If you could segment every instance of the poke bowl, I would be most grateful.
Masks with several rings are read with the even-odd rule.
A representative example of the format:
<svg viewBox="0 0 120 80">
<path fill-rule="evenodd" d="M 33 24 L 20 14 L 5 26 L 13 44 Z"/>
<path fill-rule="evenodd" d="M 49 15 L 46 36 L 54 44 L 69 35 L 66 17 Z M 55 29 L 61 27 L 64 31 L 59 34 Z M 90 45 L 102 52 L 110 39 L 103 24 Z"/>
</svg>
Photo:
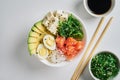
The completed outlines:
<svg viewBox="0 0 120 80">
<path fill-rule="evenodd" d="M 31 56 L 33 56 L 37 57 L 40 61 L 49 66 L 57 67 L 65 65 L 69 63 L 80 55 L 83 51 L 86 44 L 86 33 L 84 24 L 80 18 L 73 13 L 68 11 L 58 10 L 54 10 L 56 11 L 51 11 L 46 14 L 42 19 L 34 24 L 30 30 L 28 37 L 28 42 L 27 40 L 28 45 L 28 49 Z"/>
</svg>

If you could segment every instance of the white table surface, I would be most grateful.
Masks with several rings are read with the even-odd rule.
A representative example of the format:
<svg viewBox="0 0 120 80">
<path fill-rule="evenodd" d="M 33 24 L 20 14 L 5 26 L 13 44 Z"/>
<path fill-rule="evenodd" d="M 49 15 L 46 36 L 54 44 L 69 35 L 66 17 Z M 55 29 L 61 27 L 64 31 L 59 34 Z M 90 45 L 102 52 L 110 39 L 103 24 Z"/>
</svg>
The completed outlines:
<svg viewBox="0 0 120 80">
<path fill-rule="evenodd" d="M 79 58 L 74 60 L 70 64 L 63 67 L 57 68 L 52 68 L 45 65 L 41 63 L 36 59 L 30 56 L 29 55 L 27 48 L 27 39 L 28 33 L 32 25 L 39 20 L 43 18 L 43 17 L 48 11 L 53 10 L 68 10 L 73 12 L 81 18 L 85 24 L 85 26 L 87 34 L 87 45 L 92 35 L 95 30 L 100 18 L 95 18 L 89 15 L 85 10 L 83 6 L 82 0 L 0 0 L 0 32 L 1 36 L 0 41 L 0 80 L 70 80 L 71 77 L 77 65 L 83 54 L 84 53 L 81 54 Z M 113 20 L 112 24 L 106 33 L 100 44 L 96 51 L 96 53 L 100 51 L 106 50 L 114 52 L 119 58 L 120 56 L 120 0 L 116 0 L 116 5 L 112 13 L 106 17 L 105 22 L 106 23 L 111 16 L 114 16 L 114 20 Z M 81 80 L 93 80 L 90 75 L 88 71 L 88 68 L 86 68 L 81 77 L 80 76 Z M 120 74 L 119 74 L 115 80 L 120 80 Z"/>
</svg>

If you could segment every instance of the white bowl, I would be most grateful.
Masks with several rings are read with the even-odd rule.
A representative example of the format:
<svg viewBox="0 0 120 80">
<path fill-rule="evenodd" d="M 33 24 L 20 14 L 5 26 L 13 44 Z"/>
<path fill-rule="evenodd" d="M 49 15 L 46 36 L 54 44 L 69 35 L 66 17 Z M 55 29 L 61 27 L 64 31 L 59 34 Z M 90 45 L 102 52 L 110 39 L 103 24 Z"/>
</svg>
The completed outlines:
<svg viewBox="0 0 120 80">
<path fill-rule="evenodd" d="M 91 62 L 94 57 L 99 54 L 102 54 L 102 52 L 110 52 L 108 53 L 114 55 L 119 62 L 118 61 L 119 68 L 119 72 L 120 72 L 120 61 L 118 57 L 112 52 L 108 51 L 102 51 L 98 53 L 93 56 L 92 57 L 90 61 L 89 60 L 89 65 L 88 69 L 89 67 L 89 72 L 93 79 L 96 80 L 101 80 L 99 79 L 95 76 L 93 74 L 91 70 Z M 114 78 L 116 77 L 119 73 L 118 73 Z"/>
<path fill-rule="evenodd" d="M 43 63 L 48 66 L 55 67 L 60 67 L 68 64 L 72 61 L 64 61 L 60 63 L 55 64 L 50 62 L 49 61 L 45 59 L 41 59 L 38 55 L 33 55 L 36 57 Z M 85 25 L 82 20 L 83 19 L 79 19 L 81 18 L 79 17 L 73 13 L 69 11 L 63 11 L 71 14 L 77 19 L 78 19 L 83 26 L 82 29 L 83 27 L 84 36 L 83 40 L 85 43 L 83 50 L 81 50 L 77 56 L 74 58 L 78 58 L 84 49 L 86 45 L 86 37 L 87 39 L 86 32 Z M 73 58 L 73 60 L 74 60 L 74 59 Z"/>
<path fill-rule="evenodd" d="M 98 14 L 92 13 L 94 12 L 90 10 L 92 9 L 89 8 L 87 1 L 89 0 L 83 0 L 83 3 L 86 10 L 89 14 L 95 17 L 103 17 L 109 15 L 113 10 L 114 9 L 116 0 L 110 0 L 112 1 L 111 6 L 109 10 L 103 14 Z M 101 6 L 102 6 L 102 5 L 101 4 Z"/>
</svg>

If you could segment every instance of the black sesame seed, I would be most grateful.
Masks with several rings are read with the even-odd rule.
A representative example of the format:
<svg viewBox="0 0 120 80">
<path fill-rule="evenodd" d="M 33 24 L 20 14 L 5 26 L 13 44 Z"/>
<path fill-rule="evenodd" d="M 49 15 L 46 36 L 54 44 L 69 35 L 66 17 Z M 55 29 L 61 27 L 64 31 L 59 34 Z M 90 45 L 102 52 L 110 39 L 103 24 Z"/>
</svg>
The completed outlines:
<svg viewBox="0 0 120 80">
<path fill-rule="evenodd" d="M 55 22 L 55 20 L 52 20 L 52 22 Z"/>
<path fill-rule="evenodd" d="M 48 23 L 47 23 L 48 25 L 50 24 Z"/>
</svg>

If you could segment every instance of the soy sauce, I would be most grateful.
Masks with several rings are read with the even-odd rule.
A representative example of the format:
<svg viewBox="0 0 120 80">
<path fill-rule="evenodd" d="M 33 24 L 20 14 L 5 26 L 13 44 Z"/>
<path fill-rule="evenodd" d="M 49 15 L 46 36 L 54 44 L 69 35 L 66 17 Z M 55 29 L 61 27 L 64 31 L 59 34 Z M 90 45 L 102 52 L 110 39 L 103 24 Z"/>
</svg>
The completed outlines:
<svg viewBox="0 0 120 80">
<path fill-rule="evenodd" d="M 88 7 L 94 12 L 92 13 L 99 14 L 103 14 L 107 12 L 111 7 L 111 2 L 112 4 L 111 0 L 88 0 L 87 4 L 88 2 Z"/>
</svg>

